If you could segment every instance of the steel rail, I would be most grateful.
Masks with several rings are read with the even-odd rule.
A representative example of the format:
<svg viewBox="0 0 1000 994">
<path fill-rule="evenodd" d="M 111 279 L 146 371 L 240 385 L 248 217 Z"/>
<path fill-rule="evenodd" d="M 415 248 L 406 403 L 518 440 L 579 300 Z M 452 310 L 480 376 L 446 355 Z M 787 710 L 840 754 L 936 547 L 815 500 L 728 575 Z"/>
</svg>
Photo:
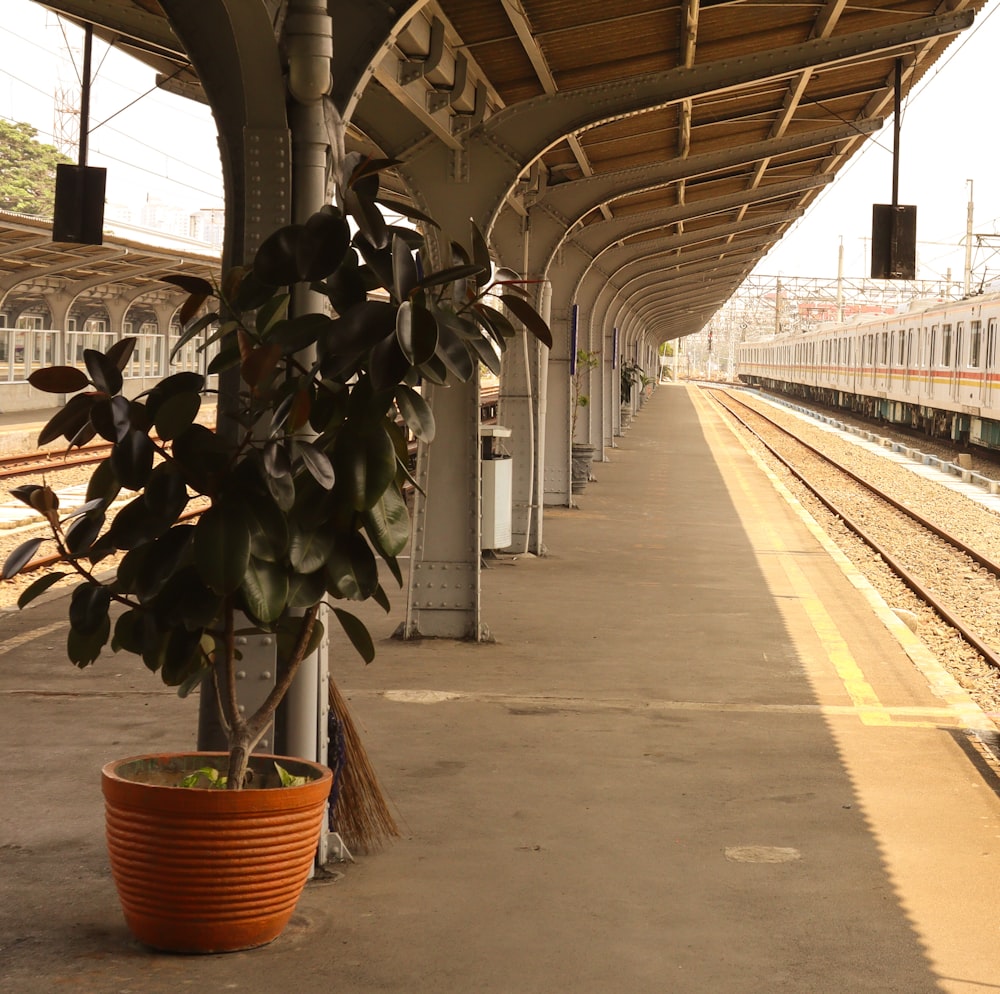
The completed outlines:
<svg viewBox="0 0 1000 994">
<path fill-rule="evenodd" d="M 61 455 L 57 452 L 41 450 L 0 457 L 0 479 L 42 472 L 50 472 L 87 465 L 98 462 L 107 457 L 111 450 L 111 444 L 102 444 L 84 447 Z"/>
<path fill-rule="evenodd" d="M 892 571 L 922 600 L 935 610 L 938 615 L 961 634 L 963 638 L 993 667 L 1000 670 L 1000 656 L 951 606 L 940 599 L 886 549 L 812 483 L 764 438 L 735 410 L 720 398 L 721 394 L 796 441 L 800 445 L 834 467 L 951 546 L 1000 576 L 1000 568 L 988 558 L 972 550 L 959 539 L 927 521 L 923 517 L 881 491 L 878 487 L 865 480 L 763 414 L 720 390 L 708 389 L 707 394 L 747 430 L 826 507 L 881 558 Z"/>
</svg>

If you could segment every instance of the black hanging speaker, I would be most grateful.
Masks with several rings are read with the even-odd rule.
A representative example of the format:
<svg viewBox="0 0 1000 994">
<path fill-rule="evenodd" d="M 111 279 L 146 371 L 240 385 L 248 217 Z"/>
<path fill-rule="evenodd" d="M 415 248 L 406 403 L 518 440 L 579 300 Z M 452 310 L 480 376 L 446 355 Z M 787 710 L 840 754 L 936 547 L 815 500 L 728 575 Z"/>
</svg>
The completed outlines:
<svg viewBox="0 0 1000 994">
<path fill-rule="evenodd" d="M 875 204 L 873 210 L 871 264 L 871 277 L 877 279 L 916 279 L 916 217 L 917 209 L 915 205 L 883 205 Z"/>
<path fill-rule="evenodd" d="M 67 242 L 99 245 L 103 244 L 103 226 L 106 178 L 106 168 L 59 163 L 57 167 L 52 242 Z"/>
</svg>

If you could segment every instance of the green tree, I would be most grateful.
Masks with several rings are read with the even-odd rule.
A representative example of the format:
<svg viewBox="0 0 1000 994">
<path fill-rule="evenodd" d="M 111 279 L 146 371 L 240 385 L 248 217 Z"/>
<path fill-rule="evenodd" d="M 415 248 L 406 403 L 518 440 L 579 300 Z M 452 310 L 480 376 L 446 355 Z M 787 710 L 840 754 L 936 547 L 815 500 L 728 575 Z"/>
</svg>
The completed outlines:
<svg viewBox="0 0 1000 994">
<path fill-rule="evenodd" d="M 36 140 L 37 130 L 28 123 L 11 123 L 0 119 L 0 209 L 44 217 L 52 217 L 53 211 L 56 169 L 58 163 L 71 161 L 54 147 Z"/>
</svg>

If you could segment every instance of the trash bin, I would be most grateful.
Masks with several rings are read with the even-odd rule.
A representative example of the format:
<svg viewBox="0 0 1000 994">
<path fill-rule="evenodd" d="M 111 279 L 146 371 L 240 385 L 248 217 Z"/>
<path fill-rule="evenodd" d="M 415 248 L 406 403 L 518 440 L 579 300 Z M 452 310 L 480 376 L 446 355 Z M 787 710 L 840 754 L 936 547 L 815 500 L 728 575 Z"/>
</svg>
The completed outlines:
<svg viewBox="0 0 1000 994">
<path fill-rule="evenodd" d="M 512 545 L 512 456 L 501 448 L 497 440 L 511 437 L 512 429 L 498 425 L 483 425 L 480 429 L 482 444 L 481 475 L 481 549 L 486 550 L 502 549 Z"/>
</svg>

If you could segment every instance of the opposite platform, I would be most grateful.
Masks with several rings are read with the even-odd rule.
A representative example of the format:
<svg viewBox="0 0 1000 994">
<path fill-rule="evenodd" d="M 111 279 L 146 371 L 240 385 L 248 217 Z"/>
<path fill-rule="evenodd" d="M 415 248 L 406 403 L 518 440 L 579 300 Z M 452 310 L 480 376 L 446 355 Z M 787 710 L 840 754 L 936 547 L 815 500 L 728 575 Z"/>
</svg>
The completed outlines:
<svg viewBox="0 0 1000 994">
<path fill-rule="evenodd" d="M 503 559 L 484 572 L 484 615 L 498 642 L 482 645 L 430 640 L 400 644 L 389 637 L 399 619 L 369 616 L 379 638 L 376 661 L 365 669 L 346 648 L 333 665 L 397 812 L 405 838 L 309 887 L 288 933 L 265 950 L 194 959 L 151 954 L 130 943 L 115 902 L 103 847 L 98 768 L 108 759 L 154 748 L 188 748 L 194 737 L 195 712 L 129 659 L 110 657 L 80 674 L 61 658 L 63 604 L 0 617 L 0 752 L 8 801 L 0 815 L 0 988 L 12 994 L 66 990 L 168 994 L 183 990 L 397 992 L 537 994 L 763 994 L 773 992 L 986 992 L 1000 984 L 1000 957 L 993 897 L 1000 817 L 993 773 L 966 728 L 987 723 L 850 570 L 843 568 L 693 387 L 658 389 L 574 509 L 548 510 L 545 519 L 546 558 Z"/>
</svg>

